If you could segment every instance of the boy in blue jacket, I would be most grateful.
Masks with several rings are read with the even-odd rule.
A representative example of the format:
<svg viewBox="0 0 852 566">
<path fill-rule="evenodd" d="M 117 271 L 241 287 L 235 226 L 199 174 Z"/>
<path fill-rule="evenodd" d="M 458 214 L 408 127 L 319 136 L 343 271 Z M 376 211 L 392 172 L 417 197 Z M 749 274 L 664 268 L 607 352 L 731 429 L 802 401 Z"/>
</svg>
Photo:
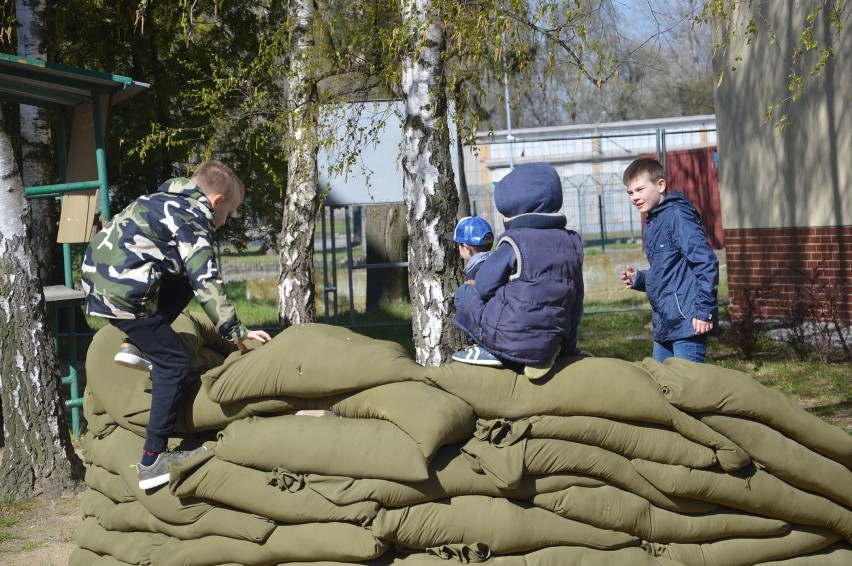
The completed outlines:
<svg viewBox="0 0 852 566">
<path fill-rule="evenodd" d="M 584 289 L 582 271 L 584 255 L 581 239 L 576 232 L 566 229 L 567 219 L 560 211 L 562 206 L 562 186 L 558 172 L 548 163 L 527 163 L 517 167 L 495 185 L 494 201 L 498 211 L 504 216 L 505 232 L 498 242 L 496 248 L 480 267 L 474 283 L 475 292 L 466 298 L 458 308 L 453 322 L 467 334 L 476 345 L 453 354 L 452 360 L 483 366 L 502 367 L 504 361 L 513 362 L 524 366 L 524 374 L 531 379 L 541 378 L 548 373 L 558 355 L 590 355 L 577 349 L 577 330 L 583 311 Z"/>
<path fill-rule="evenodd" d="M 717 292 L 719 273 L 718 260 L 709 245 L 698 213 L 691 203 L 677 190 L 668 195 L 664 169 L 660 162 L 652 158 L 639 158 L 632 162 L 624 172 L 623 179 L 628 195 L 635 206 L 647 216 L 643 239 L 650 269 L 638 271 L 629 264 L 620 276 L 626 287 L 647 293 L 652 309 L 654 336 L 653 358 L 660 361 L 670 357 L 677 357 L 697 362 L 705 361 L 707 337 L 715 325 L 717 318 Z"/>
</svg>

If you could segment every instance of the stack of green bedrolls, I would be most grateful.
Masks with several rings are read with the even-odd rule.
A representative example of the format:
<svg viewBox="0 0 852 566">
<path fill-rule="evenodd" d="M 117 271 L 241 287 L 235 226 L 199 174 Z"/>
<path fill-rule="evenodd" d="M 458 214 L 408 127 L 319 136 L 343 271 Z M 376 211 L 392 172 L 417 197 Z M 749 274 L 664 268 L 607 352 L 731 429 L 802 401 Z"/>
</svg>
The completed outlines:
<svg viewBox="0 0 852 566">
<path fill-rule="evenodd" d="M 84 439 L 87 488 L 70 566 L 131 564 L 163 566 L 312 564 L 562 566 L 725 565 L 852 565 L 852 437 L 799 408 L 793 401 L 738 372 L 680 360 L 631 362 L 601 358 L 565 358 L 542 380 L 532 382 L 512 371 L 452 363 L 431 369 L 420 366 L 396 343 L 367 338 L 342 328 L 317 323 L 292 327 L 247 354 L 232 351 L 203 316 L 186 313 L 173 325 L 196 361 L 172 444 L 206 442 L 207 452 L 172 468 L 170 483 L 154 490 L 140 491 L 134 465 L 141 454 L 150 403 L 150 376 L 112 362 L 123 336 L 111 325 L 98 332 L 88 352 L 85 412 L 89 428 Z"/>
</svg>

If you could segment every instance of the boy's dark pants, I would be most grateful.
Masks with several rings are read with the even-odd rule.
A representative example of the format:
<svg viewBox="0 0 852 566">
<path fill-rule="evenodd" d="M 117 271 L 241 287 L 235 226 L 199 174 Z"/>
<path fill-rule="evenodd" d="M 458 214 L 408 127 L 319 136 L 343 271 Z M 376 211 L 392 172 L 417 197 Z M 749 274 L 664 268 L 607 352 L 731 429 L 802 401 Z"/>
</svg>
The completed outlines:
<svg viewBox="0 0 852 566">
<path fill-rule="evenodd" d="M 128 336 L 129 340 L 137 346 L 151 362 L 152 400 L 144 447 L 148 451 L 158 453 L 166 450 L 168 439 L 174 428 L 186 378 L 191 366 L 191 359 L 178 336 L 171 327 L 172 323 L 193 298 L 193 291 L 186 277 L 164 277 L 161 281 L 158 310 L 150 317 L 134 319 L 111 319 L 111 323 Z"/>
</svg>

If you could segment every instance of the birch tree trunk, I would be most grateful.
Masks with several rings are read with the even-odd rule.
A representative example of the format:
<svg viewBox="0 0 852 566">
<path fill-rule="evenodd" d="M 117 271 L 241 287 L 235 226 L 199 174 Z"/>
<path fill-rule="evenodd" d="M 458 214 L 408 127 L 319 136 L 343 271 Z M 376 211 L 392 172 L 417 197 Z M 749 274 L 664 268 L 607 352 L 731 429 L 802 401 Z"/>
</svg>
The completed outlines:
<svg viewBox="0 0 852 566">
<path fill-rule="evenodd" d="M 406 112 L 403 129 L 403 188 L 409 234 L 409 267 L 413 333 L 417 362 L 426 366 L 435 366 L 443 362 L 460 341 L 460 333 L 452 326 L 451 311 L 453 292 L 461 280 L 461 261 L 453 245 L 441 236 L 453 229 L 458 205 L 458 200 L 451 162 L 447 99 L 443 73 L 444 34 L 437 8 L 430 0 L 403 0 L 402 8 L 411 41 L 410 49 L 403 62 L 402 81 Z"/>
<path fill-rule="evenodd" d="M 21 104 L 20 113 L 22 164 L 21 172 L 24 186 L 37 186 L 51 183 L 54 178 L 54 158 L 48 109 Z M 33 246 L 41 282 L 58 282 L 54 276 L 55 258 L 54 254 L 57 231 L 57 222 L 58 208 L 53 198 L 33 200 L 30 204 L 32 223 Z M 45 16 L 47 0 L 16 0 L 17 40 L 17 50 L 19 55 L 29 58 L 46 60 Z"/>
<path fill-rule="evenodd" d="M 279 246 L 281 269 L 278 286 L 279 296 L 279 318 L 283 328 L 296 324 L 313 322 L 315 314 L 314 265 L 313 261 L 315 224 L 319 206 L 319 200 L 316 189 L 318 180 L 316 131 L 317 121 L 316 83 L 312 75 L 310 56 L 314 46 L 313 26 L 314 8 L 312 0 L 291 0 L 289 7 L 290 43 L 290 60 L 288 78 L 288 137 L 290 141 L 287 182 Z"/>
<path fill-rule="evenodd" d="M 28 224 L 29 211 L 11 143 L 0 114 L 0 353 L 0 397 L 2 401 L 5 451 L 0 467 L 0 497 L 17 501 L 42 493 L 54 498 L 67 489 L 77 489 L 82 485 L 83 467 L 72 446 L 59 393 L 59 368 L 53 340 L 48 329 L 45 302 L 34 259 Z"/>
</svg>

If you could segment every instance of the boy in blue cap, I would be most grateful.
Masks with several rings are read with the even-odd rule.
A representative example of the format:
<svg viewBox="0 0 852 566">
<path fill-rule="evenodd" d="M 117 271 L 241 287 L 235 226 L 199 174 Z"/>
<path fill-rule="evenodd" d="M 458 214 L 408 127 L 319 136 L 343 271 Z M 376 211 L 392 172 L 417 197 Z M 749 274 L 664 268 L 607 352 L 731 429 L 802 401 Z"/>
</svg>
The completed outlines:
<svg viewBox="0 0 852 566">
<path fill-rule="evenodd" d="M 453 241 L 457 244 L 460 255 L 466 262 L 464 269 L 465 281 L 456 291 L 454 295 L 454 303 L 457 310 L 467 296 L 474 292 L 473 286 L 477 272 L 486 258 L 490 255 L 494 239 L 493 231 L 489 223 L 483 218 L 476 216 L 469 216 L 460 219 L 454 231 L 445 234 L 443 238 Z"/>
<path fill-rule="evenodd" d="M 582 317 L 584 292 L 582 269 L 584 255 L 581 238 L 576 232 L 566 229 L 567 219 L 560 211 L 562 206 L 562 185 L 557 171 L 548 163 L 528 163 L 516 167 L 495 186 L 494 201 L 498 211 L 504 216 L 505 231 L 491 255 L 484 261 L 477 274 L 473 293 L 459 306 L 453 323 L 466 332 L 476 345 L 453 354 L 452 359 L 464 363 L 502 368 L 504 360 L 524 365 L 524 374 L 531 379 L 541 378 L 548 373 L 558 355 L 591 355 L 577 348 L 577 328 Z"/>
<path fill-rule="evenodd" d="M 678 191 L 668 193 L 664 167 L 655 158 L 638 158 L 631 163 L 623 174 L 623 181 L 632 202 L 640 212 L 647 214 L 643 240 L 650 268 L 639 271 L 628 265 L 620 277 L 627 288 L 646 292 L 652 307 L 652 321 L 654 332 L 653 359 L 661 361 L 671 356 L 701 363 L 705 360 L 707 337 L 714 328 L 718 315 L 717 292 L 719 276 L 718 260 L 708 243 L 699 214 L 690 202 Z"/>
</svg>

